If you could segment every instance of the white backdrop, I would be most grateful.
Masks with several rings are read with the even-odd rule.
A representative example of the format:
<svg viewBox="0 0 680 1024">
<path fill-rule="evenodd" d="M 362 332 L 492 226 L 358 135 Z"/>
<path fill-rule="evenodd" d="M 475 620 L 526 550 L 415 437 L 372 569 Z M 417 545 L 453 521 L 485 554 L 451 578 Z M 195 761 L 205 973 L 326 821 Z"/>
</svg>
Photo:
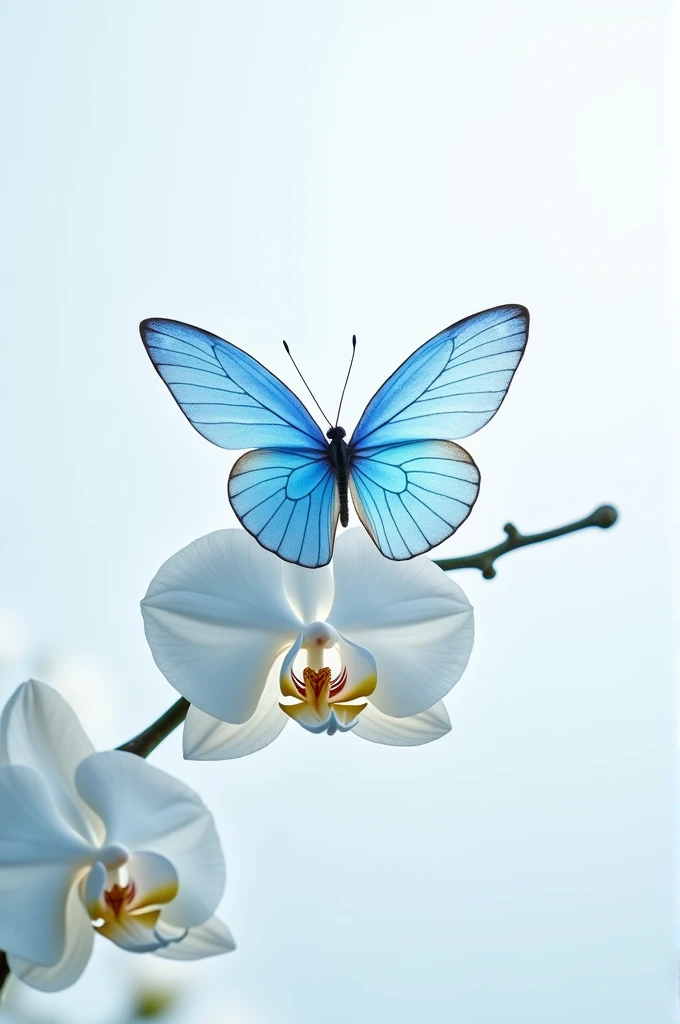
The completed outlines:
<svg viewBox="0 0 680 1024">
<path fill-rule="evenodd" d="M 342 422 L 351 429 L 371 393 L 412 349 L 453 321 L 492 304 L 521 301 L 533 313 L 529 349 L 498 418 L 466 444 L 483 471 L 482 493 L 471 519 L 437 554 L 458 555 L 497 543 L 507 519 L 527 531 L 550 528 L 611 501 L 621 509 L 620 524 L 508 555 L 492 583 L 469 571 L 456 576 L 477 608 L 477 641 L 469 669 L 449 699 L 453 733 L 422 750 L 390 750 L 345 737 L 317 738 L 290 727 L 271 748 L 235 764 L 183 764 L 175 736 L 152 759 L 198 787 L 218 817 L 231 875 L 223 910 L 240 946 L 236 954 L 174 971 L 188 993 L 176 1020 L 237 1024 L 406 1024 L 416 1019 L 435 1024 L 660 1024 L 671 1020 L 676 971 L 670 902 L 670 761 L 673 743 L 669 658 L 665 280 L 662 193 L 665 6 L 648 0 L 574 0 L 568 6 L 535 2 L 217 2 L 9 2 L 2 9 L 2 404 L 1 603 L 26 629 L 27 651 L 5 665 L 5 694 L 38 664 L 73 696 L 96 743 L 118 744 L 148 723 L 177 696 L 156 670 L 144 641 L 138 602 L 162 560 L 202 533 L 235 524 L 224 490 L 232 458 L 193 433 L 150 366 L 136 331 L 142 316 L 168 316 L 196 323 L 246 348 L 303 395 L 280 345 L 285 336 L 323 404 L 335 405 L 354 331 L 360 344 Z M 86 979 L 64 995 L 28 999 L 36 1013 L 91 1024 L 113 1021 L 127 971 L 150 967 L 102 942 Z"/>
</svg>

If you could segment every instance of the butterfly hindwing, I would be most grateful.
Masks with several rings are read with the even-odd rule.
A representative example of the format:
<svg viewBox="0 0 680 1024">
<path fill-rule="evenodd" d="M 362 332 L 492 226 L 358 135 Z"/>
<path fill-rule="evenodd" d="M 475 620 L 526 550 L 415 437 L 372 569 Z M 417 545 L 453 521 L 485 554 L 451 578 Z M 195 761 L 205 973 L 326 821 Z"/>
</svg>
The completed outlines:
<svg viewBox="0 0 680 1024">
<path fill-rule="evenodd" d="M 470 455 L 461 447 L 450 441 L 426 440 L 364 449 L 353 455 L 350 473 L 350 489 L 355 507 L 363 524 L 382 553 L 390 559 L 404 560 L 427 551 L 449 537 L 468 516 L 479 491 L 479 472 Z"/>
<path fill-rule="evenodd" d="M 370 401 L 351 439 L 350 446 L 353 450 L 415 440 L 463 438 L 477 431 L 491 419 L 501 405 L 524 351 L 528 335 L 529 313 L 523 306 L 507 305 L 493 308 L 459 321 L 422 345 L 388 379 Z"/>
<path fill-rule="evenodd" d="M 248 452 L 236 461 L 229 478 L 229 497 L 233 508 L 243 525 L 262 545 L 288 561 L 312 568 L 327 564 L 331 558 L 339 511 L 338 490 L 335 472 L 326 454 L 307 450 L 275 448 Z"/>
<path fill-rule="evenodd" d="M 269 446 L 287 446 L 325 452 L 327 444 L 322 432 L 298 398 L 287 387 L 256 360 L 239 348 L 208 332 L 177 321 L 155 318 L 142 321 L 140 332 L 151 361 L 185 415 L 198 432 L 215 444 L 228 449 L 241 449 Z"/>
</svg>

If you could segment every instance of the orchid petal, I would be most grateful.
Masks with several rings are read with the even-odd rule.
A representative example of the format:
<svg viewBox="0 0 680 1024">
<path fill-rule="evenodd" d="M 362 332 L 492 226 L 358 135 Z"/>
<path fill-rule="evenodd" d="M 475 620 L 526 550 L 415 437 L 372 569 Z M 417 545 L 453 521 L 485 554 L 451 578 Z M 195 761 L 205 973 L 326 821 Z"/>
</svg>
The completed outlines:
<svg viewBox="0 0 680 1024">
<path fill-rule="evenodd" d="M 282 731 L 288 720 L 278 705 L 280 660 L 276 660 L 271 670 L 257 709 L 248 721 L 241 725 L 234 725 L 220 721 L 191 706 L 186 717 L 183 735 L 183 751 L 185 759 L 198 760 L 218 760 L 235 758 L 251 754 L 269 745 Z"/>
<path fill-rule="evenodd" d="M 147 639 L 155 662 L 171 684 L 192 703 L 211 716 L 236 724 L 245 723 L 256 710 L 270 668 L 278 653 L 299 633 L 299 623 L 284 594 L 281 560 L 259 546 L 253 538 L 239 530 L 221 530 L 193 542 L 166 561 L 153 580 L 141 605 Z"/>
<path fill-rule="evenodd" d="M 164 911 L 164 919 L 181 927 L 191 927 L 202 923 L 212 915 L 223 894 L 225 882 L 224 860 L 212 816 L 197 794 L 183 783 L 132 754 L 120 750 L 94 753 L 80 765 L 76 773 L 76 785 L 81 796 L 99 815 L 107 827 L 107 843 L 120 843 L 134 850 L 161 854 L 171 862 L 179 878 L 179 894 Z"/>
<path fill-rule="evenodd" d="M 337 695 L 337 700 L 344 703 L 358 698 L 371 695 L 375 691 L 377 682 L 377 672 L 375 660 L 371 652 L 340 635 L 338 645 L 342 665 L 347 671 L 347 682 Z"/>
<path fill-rule="evenodd" d="M 283 564 L 283 582 L 285 593 L 289 603 L 302 623 L 307 624 L 325 619 L 332 605 L 334 592 L 333 576 L 330 564 L 312 569 L 288 562 Z"/>
<path fill-rule="evenodd" d="M 191 928 L 186 936 L 156 950 L 155 955 L 176 960 L 190 960 L 203 958 L 233 951 L 237 946 L 227 926 L 218 917 L 212 917 L 203 924 L 195 928 Z M 176 930 L 172 931 L 164 924 L 165 918 L 165 912 L 157 928 L 157 933 L 166 938 L 170 938 Z"/>
<path fill-rule="evenodd" d="M 60 959 L 51 966 L 41 966 L 11 954 L 7 958 L 9 968 L 12 974 L 27 985 L 45 992 L 59 991 L 68 987 L 78 980 L 90 959 L 94 938 L 94 933 L 88 916 L 81 902 L 77 884 L 72 886 L 66 905 L 65 920 L 62 924 L 62 931 L 65 927 L 65 944 Z"/>
<path fill-rule="evenodd" d="M 53 966 L 63 957 L 65 945 L 64 924 L 66 903 L 76 872 L 92 859 L 93 849 L 60 818 L 46 783 L 32 767 L 7 766 L 0 769 L 0 935 L 0 948 L 34 964 Z"/>
<path fill-rule="evenodd" d="M 385 715 L 371 704 L 362 713 L 353 731 L 356 736 L 372 742 L 397 746 L 410 746 L 428 743 L 441 737 L 451 730 L 450 720 L 445 706 L 441 700 L 425 711 L 414 716 L 403 718 L 395 718 Z"/>
<path fill-rule="evenodd" d="M 75 788 L 74 777 L 77 764 L 95 751 L 74 712 L 58 692 L 46 684 L 31 680 L 18 687 L 5 706 L 0 719 L 0 765 L 24 765 L 35 769 L 45 781 L 61 816 L 84 838 L 101 840 L 103 832 L 102 824 L 79 798 Z"/>
<path fill-rule="evenodd" d="M 462 675 L 471 653 L 474 633 L 473 610 L 461 588 L 425 555 L 399 562 L 384 559 L 363 529 L 347 530 L 336 542 L 334 561 L 335 598 L 328 620 L 340 633 L 370 650 L 377 663 L 378 685 L 371 699 L 373 704 L 386 715 L 397 717 L 413 716 L 429 708 L 449 691 Z"/>
</svg>

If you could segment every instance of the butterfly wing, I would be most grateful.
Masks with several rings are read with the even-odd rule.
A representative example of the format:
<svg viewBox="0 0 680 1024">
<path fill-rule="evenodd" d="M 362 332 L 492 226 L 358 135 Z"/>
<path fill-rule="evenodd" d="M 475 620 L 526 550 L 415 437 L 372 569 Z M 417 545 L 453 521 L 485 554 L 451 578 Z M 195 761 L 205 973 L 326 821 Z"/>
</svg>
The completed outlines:
<svg viewBox="0 0 680 1024">
<path fill-rule="evenodd" d="M 523 306 L 506 305 L 481 312 L 456 323 L 425 343 L 396 370 L 370 401 L 350 441 L 350 490 L 360 519 L 383 554 L 392 559 L 407 559 L 431 549 L 456 531 L 469 514 L 479 491 L 479 471 L 466 450 L 446 439 L 467 437 L 485 425 L 500 407 L 525 348 L 530 314 Z"/>
<path fill-rule="evenodd" d="M 229 478 L 229 496 L 233 509 L 245 528 L 265 547 L 287 560 L 311 567 L 327 564 L 331 557 L 338 516 L 338 489 L 325 437 L 300 401 L 287 387 L 256 360 L 237 347 L 205 331 L 177 321 L 151 318 L 140 325 L 140 332 L 150 358 L 188 420 L 202 436 L 221 447 L 231 449 L 256 448 L 236 461 Z"/>
<path fill-rule="evenodd" d="M 234 345 L 206 331 L 177 321 L 153 318 L 141 322 L 140 332 L 151 361 L 187 418 L 200 434 L 218 446 L 229 449 L 259 448 L 268 446 L 293 447 L 325 452 L 327 444 L 322 432 L 298 398 L 277 378 L 256 360 Z"/>
<path fill-rule="evenodd" d="M 371 399 L 350 441 L 350 448 L 354 450 L 405 441 L 426 440 L 432 438 L 463 438 L 477 431 L 491 419 L 501 405 L 524 351 L 528 335 L 529 315 L 525 307 L 515 305 L 505 305 L 481 312 L 456 323 L 425 343 L 400 366 Z"/>
<path fill-rule="evenodd" d="M 404 560 L 427 551 L 451 535 L 469 515 L 479 490 L 479 472 L 470 455 L 461 447 L 450 441 L 438 440 L 424 440 L 361 449 L 352 455 L 350 475 L 350 491 L 359 517 L 380 551 L 389 559 Z"/>
<path fill-rule="evenodd" d="M 274 448 L 248 452 L 236 461 L 229 478 L 229 496 L 233 508 L 245 528 L 266 548 L 288 561 L 312 568 L 327 564 L 331 558 L 339 511 L 338 487 L 335 473 L 326 454 L 309 450 Z"/>
</svg>

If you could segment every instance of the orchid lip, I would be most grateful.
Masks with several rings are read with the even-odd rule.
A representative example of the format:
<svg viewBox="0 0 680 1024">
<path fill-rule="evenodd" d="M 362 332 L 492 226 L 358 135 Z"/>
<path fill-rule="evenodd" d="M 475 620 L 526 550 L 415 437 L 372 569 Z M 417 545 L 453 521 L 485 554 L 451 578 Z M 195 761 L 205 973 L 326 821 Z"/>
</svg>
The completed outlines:
<svg viewBox="0 0 680 1024">
<path fill-rule="evenodd" d="M 120 917 L 123 907 L 130 904 L 134 901 L 136 894 L 136 888 L 135 884 L 132 880 L 127 886 L 121 886 L 115 883 L 110 890 L 105 890 L 103 897 L 106 904 L 113 912 L 116 918 Z"/>
<path fill-rule="evenodd" d="M 337 634 L 341 665 L 335 678 L 329 665 L 324 665 L 324 643 L 332 639 L 332 628 L 322 623 L 314 623 L 309 631 L 319 644 L 307 646 L 307 664 L 301 676 L 295 670 L 295 660 L 303 646 L 304 634 L 300 636 L 285 658 L 281 670 L 280 685 L 282 697 L 293 698 L 294 703 L 280 702 L 279 706 L 285 714 L 311 733 L 332 735 L 337 732 L 347 732 L 354 728 L 362 711 L 366 709 L 368 703 L 358 703 L 358 699 L 371 695 L 377 684 L 375 663 L 370 653 Z"/>
<path fill-rule="evenodd" d="M 329 701 L 340 693 L 347 681 L 347 668 L 343 668 L 338 676 L 332 679 L 330 669 L 322 669 L 316 672 L 308 667 L 304 669 L 302 681 L 291 666 L 291 678 L 302 700 L 306 700 L 312 695 L 318 699 L 327 686 L 327 697 Z"/>
</svg>

